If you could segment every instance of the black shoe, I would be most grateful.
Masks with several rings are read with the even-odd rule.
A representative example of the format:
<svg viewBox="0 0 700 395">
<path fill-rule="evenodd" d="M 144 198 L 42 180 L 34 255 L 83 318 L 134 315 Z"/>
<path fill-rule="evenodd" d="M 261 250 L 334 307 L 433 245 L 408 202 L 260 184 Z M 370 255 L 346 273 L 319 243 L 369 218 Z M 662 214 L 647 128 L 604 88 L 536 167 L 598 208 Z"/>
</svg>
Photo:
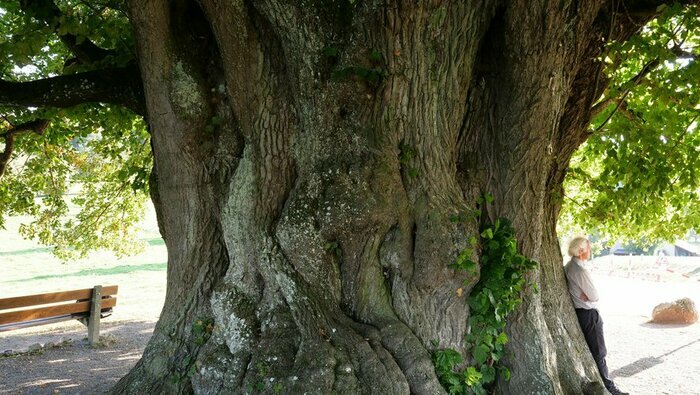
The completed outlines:
<svg viewBox="0 0 700 395">
<path fill-rule="evenodd" d="M 625 392 L 623 392 L 615 386 L 610 386 L 612 387 L 607 388 L 611 395 L 629 395 L 629 393 Z"/>
</svg>

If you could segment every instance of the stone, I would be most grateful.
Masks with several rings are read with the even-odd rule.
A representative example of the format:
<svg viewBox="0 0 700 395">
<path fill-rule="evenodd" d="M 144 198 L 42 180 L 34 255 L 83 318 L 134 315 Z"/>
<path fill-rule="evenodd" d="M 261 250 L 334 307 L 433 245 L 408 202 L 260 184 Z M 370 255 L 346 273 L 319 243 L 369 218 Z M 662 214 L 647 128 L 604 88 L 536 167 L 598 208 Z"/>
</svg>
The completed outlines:
<svg viewBox="0 0 700 395">
<path fill-rule="evenodd" d="M 662 324 L 692 324 L 698 321 L 698 313 L 694 303 L 690 298 L 683 298 L 670 303 L 663 303 L 654 307 L 652 314 L 652 322 Z"/>
</svg>

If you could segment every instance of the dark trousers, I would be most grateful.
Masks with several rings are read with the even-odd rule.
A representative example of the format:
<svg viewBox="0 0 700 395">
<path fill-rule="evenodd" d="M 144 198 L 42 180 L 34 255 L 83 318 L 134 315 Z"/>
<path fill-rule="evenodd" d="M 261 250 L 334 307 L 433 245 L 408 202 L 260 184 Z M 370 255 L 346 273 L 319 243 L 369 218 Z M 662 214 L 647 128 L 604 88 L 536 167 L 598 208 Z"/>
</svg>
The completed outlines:
<svg viewBox="0 0 700 395">
<path fill-rule="evenodd" d="M 605 344 L 603 329 L 603 322 L 597 309 L 587 309 L 577 308 L 575 309 L 578 320 L 586 341 L 606 388 L 610 388 L 615 385 L 608 375 L 608 368 L 605 359 L 607 352 Z"/>
</svg>

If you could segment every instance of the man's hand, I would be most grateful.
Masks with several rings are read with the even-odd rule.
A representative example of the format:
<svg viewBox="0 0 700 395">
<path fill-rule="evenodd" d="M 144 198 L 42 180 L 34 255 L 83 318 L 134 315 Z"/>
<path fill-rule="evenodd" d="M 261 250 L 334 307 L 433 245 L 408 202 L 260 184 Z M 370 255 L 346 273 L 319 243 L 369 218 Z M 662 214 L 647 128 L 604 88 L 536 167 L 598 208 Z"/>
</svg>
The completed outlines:
<svg viewBox="0 0 700 395">
<path fill-rule="evenodd" d="M 586 294 L 583 291 L 580 296 L 580 299 L 586 302 L 590 301 Z"/>
</svg>

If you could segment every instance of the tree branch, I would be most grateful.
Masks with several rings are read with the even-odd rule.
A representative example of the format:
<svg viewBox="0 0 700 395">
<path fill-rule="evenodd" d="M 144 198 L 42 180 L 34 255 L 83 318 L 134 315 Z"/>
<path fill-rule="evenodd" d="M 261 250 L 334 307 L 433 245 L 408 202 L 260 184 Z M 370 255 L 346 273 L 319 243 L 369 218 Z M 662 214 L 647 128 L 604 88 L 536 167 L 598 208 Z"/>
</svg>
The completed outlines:
<svg viewBox="0 0 700 395">
<path fill-rule="evenodd" d="M 0 104 L 26 106 L 49 106 L 61 108 L 66 108 L 85 103 L 96 102 L 114 104 L 126 107 L 140 115 L 146 116 L 145 101 L 138 68 L 134 65 L 130 67 L 105 69 L 26 82 L 12 82 L 0 80 Z"/>
<path fill-rule="evenodd" d="M 677 56 L 677 58 L 696 60 L 698 56 L 698 55 L 692 52 L 689 52 L 685 50 L 679 45 L 675 45 L 671 48 L 671 52 Z"/>
<path fill-rule="evenodd" d="M 671 148 L 670 151 L 673 152 L 679 144 L 681 144 L 686 135 L 690 130 L 693 125 L 700 115 L 696 114 L 688 123 L 688 126 L 687 126 Z"/>
<path fill-rule="evenodd" d="M 76 57 L 81 63 L 86 64 L 94 63 L 117 53 L 113 50 L 106 50 L 94 44 L 93 42 L 86 38 L 78 44 L 78 37 L 70 33 L 58 34 L 60 26 L 60 17 L 64 15 L 53 0 L 21 0 L 20 4 L 22 8 L 27 14 L 44 22 L 55 32 L 56 32 L 61 40 Z"/>
<path fill-rule="evenodd" d="M 0 135 L 0 137 L 6 138 L 13 135 L 23 132 L 28 131 L 33 131 L 39 135 L 43 135 L 43 133 L 48 126 L 50 121 L 46 119 L 35 119 L 37 120 L 27 122 L 16 126 L 11 126 L 11 128 L 5 132 Z"/>
<path fill-rule="evenodd" d="M 626 96 L 630 93 L 631 89 L 641 84 L 646 76 L 660 63 L 658 58 L 657 58 L 650 61 L 641 69 L 639 73 L 622 85 L 629 87 L 617 95 L 606 99 L 595 104 L 591 109 L 591 118 L 595 117 L 611 104 L 614 102 L 622 102 Z"/>
<path fill-rule="evenodd" d="M 0 155 L 0 177 L 1 179 L 9 162 L 14 148 L 14 143 L 15 135 L 22 132 L 33 131 L 41 136 L 49 124 L 49 120 L 43 119 L 38 119 L 33 121 L 28 122 L 12 127 L 4 133 L 0 134 L 5 140 L 5 146 L 3 151 Z"/>
</svg>

